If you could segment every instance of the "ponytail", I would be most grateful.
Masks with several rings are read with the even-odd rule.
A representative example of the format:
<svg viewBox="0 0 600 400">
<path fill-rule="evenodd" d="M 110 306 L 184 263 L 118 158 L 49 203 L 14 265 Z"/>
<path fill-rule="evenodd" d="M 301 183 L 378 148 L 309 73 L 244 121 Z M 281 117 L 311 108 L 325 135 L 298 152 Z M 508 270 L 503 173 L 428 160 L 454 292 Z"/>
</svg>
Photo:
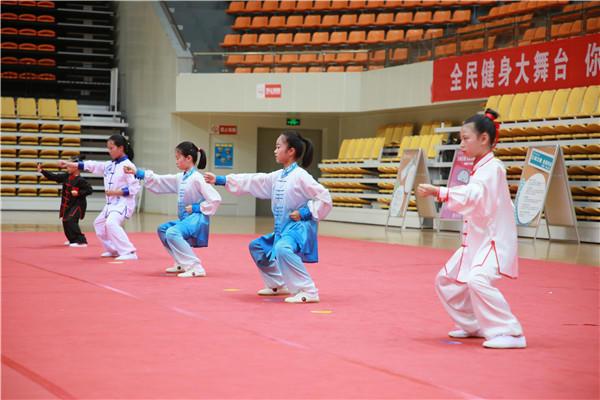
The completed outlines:
<svg viewBox="0 0 600 400">
<path fill-rule="evenodd" d="M 132 161 L 133 161 L 134 156 L 134 152 L 132 147 L 130 143 L 125 137 L 125 136 L 118 134 L 114 134 L 108 138 L 108 141 L 112 141 L 117 147 L 123 147 L 125 155 L 127 155 L 128 159 Z"/>
<path fill-rule="evenodd" d="M 288 148 L 295 148 L 296 161 L 300 164 L 301 167 L 306 168 L 312 163 L 313 155 L 314 148 L 310 140 L 302 137 L 299 132 L 295 131 L 285 131 L 281 133 L 285 138 Z"/>
<path fill-rule="evenodd" d="M 198 169 L 204 169 L 207 164 L 207 159 L 205 151 L 203 149 L 199 149 L 194 143 L 187 141 L 182 142 L 176 146 L 176 150 L 184 156 L 184 157 L 191 156 L 195 165 L 197 162 Z M 197 155 L 200 154 L 200 157 Z"/>
<path fill-rule="evenodd" d="M 205 151 L 203 149 L 199 149 L 200 156 L 198 162 L 198 169 L 203 169 L 206 167 L 207 163 L 207 159 Z"/>
</svg>

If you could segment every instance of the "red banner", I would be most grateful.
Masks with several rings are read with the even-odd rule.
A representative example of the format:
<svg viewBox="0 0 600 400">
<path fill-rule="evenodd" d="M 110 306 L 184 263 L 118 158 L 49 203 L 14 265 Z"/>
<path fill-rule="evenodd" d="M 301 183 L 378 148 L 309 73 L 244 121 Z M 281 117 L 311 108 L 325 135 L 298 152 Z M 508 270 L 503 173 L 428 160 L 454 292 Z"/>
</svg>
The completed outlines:
<svg viewBox="0 0 600 400">
<path fill-rule="evenodd" d="M 282 89 L 281 84 L 265 84 L 265 98 L 281 98 L 282 94 Z"/>
<path fill-rule="evenodd" d="M 591 34 L 585 36 L 487 52 L 434 60 L 432 92 L 432 102 L 477 98 L 485 98 L 495 94 L 517 93 L 594 85 L 600 84 L 600 34 Z"/>
<path fill-rule="evenodd" d="M 218 133 L 221 134 L 225 135 L 227 134 L 232 135 L 236 135 L 237 133 L 237 125 L 219 125 L 218 128 Z"/>
</svg>

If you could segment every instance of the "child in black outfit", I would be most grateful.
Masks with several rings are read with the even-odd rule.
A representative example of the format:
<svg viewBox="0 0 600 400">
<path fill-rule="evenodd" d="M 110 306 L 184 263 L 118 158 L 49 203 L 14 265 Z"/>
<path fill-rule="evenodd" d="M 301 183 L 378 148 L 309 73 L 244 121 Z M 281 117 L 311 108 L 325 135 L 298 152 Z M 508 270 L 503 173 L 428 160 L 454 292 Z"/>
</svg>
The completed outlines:
<svg viewBox="0 0 600 400">
<path fill-rule="evenodd" d="M 63 184 L 62 189 L 62 196 L 59 216 L 62 220 L 64 232 L 68 240 L 65 244 L 71 247 L 87 247 L 87 241 L 80 229 L 79 224 L 79 220 L 84 218 L 87 205 L 86 197 L 93 192 L 91 185 L 81 176 L 78 167 L 66 166 L 67 173 L 53 173 L 42 169 L 41 164 L 38 164 L 38 172 L 42 173 L 46 178 Z"/>
</svg>

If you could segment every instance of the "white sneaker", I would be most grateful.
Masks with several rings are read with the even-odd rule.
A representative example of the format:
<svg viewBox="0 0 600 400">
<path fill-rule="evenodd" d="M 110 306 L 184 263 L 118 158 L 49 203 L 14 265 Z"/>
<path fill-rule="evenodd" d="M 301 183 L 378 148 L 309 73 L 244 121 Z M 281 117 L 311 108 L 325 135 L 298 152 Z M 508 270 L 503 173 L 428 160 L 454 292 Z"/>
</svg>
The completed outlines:
<svg viewBox="0 0 600 400">
<path fill-rule="evenodd" d="M 478 331 L 471 333 L 465 331 L 461 329 L 459 329 L 448 332 L 448 336 L 454 338 L 483 338 L 484 336 Z"/>
<path fill-rule="evenodd" d="M 302 291 L 300 291 L 295 295 L 291 297 L 286 298 L 284 302 L 291 303 L 318 303 L 320 300 L 318 296 L 319 295 L 310 295 Z"/>
<path fill-rule="evenodd" d="M 117 257 L 118 255 L 118 254 L 110 252 L 106 251 L 108 252 L 103 252 L 101 255 L 101 257 L 107 258 L 108 257 Z"/>
<path fill-rule="evenodd" d="M 484 342 L 483 346 L 487 348 L 503 349 L 518 348 L 527 348 L 526 340 L 524 336 L 515 336 L 503 335 L 501 336 L 497 336 L 491 339 Z"/>
<path fill-rule="evenodd" d="M 206 276 L 206 272 L 203 267 L 199 264 L 195 264 L 190 268 L 188 269 L 184 268 L 185 272 L 180 273 L 176 276 L 184 278 L 195 277 L 204 277 Z"/>
<path fill-rule="evenodd" d="M 71 247 L 85 247 L 89 246 L 85 243 L 72 243 L 68 245 Z"/>
<path fill-rule="evenodd" d="M 115 260 L 118 261 L 137 260 L 138 258 L 135 252 L 131 253 L 118 256 Z"/>
<path fill-rule="evenodd" d="M 63 243 L 65 246 L 69 246 L 71 244 L 68 240 Z"/>
<path fill-rule="evenodd" d="M 290 294 L 290 292 L 288 288 L 284 286 L 283 287 L 275 288 L 265 288 L 261 289 L 256 293 L 260 296 L 269 296 L 286 295 Z"/>
<path fill-rule="evenodd" d="M 166 271 L 168 273 L 177 273 L 184 272 L 185 270 L 185 268 L 183 266 L 179 265 L 173 265 L 173 266 L 166 268 L 165 272 Z"/>
</svg>

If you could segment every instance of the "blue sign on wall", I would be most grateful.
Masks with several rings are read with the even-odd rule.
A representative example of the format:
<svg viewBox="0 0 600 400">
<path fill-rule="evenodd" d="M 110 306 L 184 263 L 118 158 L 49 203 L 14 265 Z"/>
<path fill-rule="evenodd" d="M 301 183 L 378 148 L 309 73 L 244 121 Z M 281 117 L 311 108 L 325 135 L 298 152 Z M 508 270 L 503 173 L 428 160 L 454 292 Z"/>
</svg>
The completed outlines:
<svg viewBox="0 0 600 400">
<path fill-rule="evenodd" d="M 234 147 L 233 143 L 216 143 L 214 151 L 214 165 L 215 169 L 233 169 L 233 161 Z"/>
</svg>

